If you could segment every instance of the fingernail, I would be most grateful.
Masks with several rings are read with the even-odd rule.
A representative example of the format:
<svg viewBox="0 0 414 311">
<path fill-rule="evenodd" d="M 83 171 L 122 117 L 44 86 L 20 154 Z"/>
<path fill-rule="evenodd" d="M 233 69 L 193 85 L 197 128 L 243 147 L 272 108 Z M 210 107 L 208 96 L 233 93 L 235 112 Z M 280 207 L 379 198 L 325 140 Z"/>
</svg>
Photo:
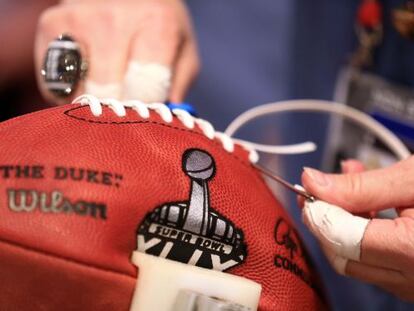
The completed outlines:
<svg viewBox="0 0 414 311">
<path fill-rule="evenodd" d="M 330 183 L 329 177 L 321 172 L 315 169 L 309 168 L 310 167 L 305 167 L 303 168 L 306 174 L 310 177 L 313 182 L 322 187 L 328 186 Z"/>
</svg>

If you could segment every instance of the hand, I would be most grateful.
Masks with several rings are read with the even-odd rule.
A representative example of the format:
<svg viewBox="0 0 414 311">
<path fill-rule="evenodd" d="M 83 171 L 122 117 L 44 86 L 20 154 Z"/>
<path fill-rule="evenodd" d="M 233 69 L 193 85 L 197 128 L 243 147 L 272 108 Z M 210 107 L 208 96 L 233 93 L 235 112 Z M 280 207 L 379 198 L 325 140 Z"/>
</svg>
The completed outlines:
<svg viewBox="0 0 414 311">
<path fill-rule="evenodd" d="M 374 284 L 392 293 L 404 300 L 414 302 L 414 157 L 412 157 L 387 168 L 364 172 L 361 164 L 356 161 L 345 161 L 343 167 L 344 174 L 325 174 L 314 169 L 306 168 L 302 176 L 302 182 L 306 190 L 311 193 L 320 200 L 315 203 L 306 203 L 303 212 L 304 222 L 318 239 L 330 262 L 339 273 L 359 279 L 366 282 Z M 374 218 L 370 220 L 352 214 L 373 213 L 392 207 L 396 207 L 400 217 L 393 219 L 382 219 Z"/>
<path fill-rule="evenodd" d="M 89 67 L 86 79 L 77 89 L 75 94 L 71 94 L 71 98 L 85 92 L 101 97 L 111 97 L 119 99 L 137 99 L 147 102 L 164 102 L 167 98 L 174 102 L 181 102 L 199 69 L 199 60 L 189 15 L 181 0 L 108 0 L 104 1 L 88 0 L 80 1 L 73 0 L 63 2 L 46 10 L 42 15 L 38 25 L 35 49 L 35 60 L 37 68 L 39 86 L 44 96 L 50 100 L 57 101 L 46 88 L 40 73 L 49 43 L 62 34 L 68 34 L 80 44 L 83 57 L 87 59 Z M 171 72 L 173 74 L 170 88 L 169 83 Z M 162 66 L 144 66 L 149 64 Z M 63 100 L 68 103 L 68 97 Z M 165 70 L 160 73 L 160 68 Z"/>
</svg>

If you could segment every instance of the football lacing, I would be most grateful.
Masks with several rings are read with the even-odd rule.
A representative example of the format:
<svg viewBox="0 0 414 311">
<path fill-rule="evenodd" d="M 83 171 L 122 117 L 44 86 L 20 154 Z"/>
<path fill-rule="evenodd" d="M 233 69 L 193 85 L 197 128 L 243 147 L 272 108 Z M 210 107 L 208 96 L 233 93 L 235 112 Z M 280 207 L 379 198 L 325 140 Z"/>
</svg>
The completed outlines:
<svg viewBox="0 0 414 311">
<path fill-rule="evenodd" d="M 99 117 L 103 112 L 102 106 L 107 106 L 114 111 L 117 116 L 122 117 L 126 117 L 126 107 L 136 111 L 139 116 L 144 119 L 150 118 L 150 111 L 153 111 L 159 115 L 164 122 L 169 123 L 173 121 L 174 115 L 187 129 L 193 129 L 197 125 L 204 135 L 211 140 L 217 139 L 228 153 L 233 153 L 235 144 L 240 146 L 249 153 L 249 161 L 253 163 L 257 163 L 259 159 L 258 150 L 264 152 L 276 154 L 294 154 L 308 152 L 315 150 L 316 146 L 312 143 L 307 143 L 285 146 L 267 145 L 257 144 L 244 140 L 232 138 L 224 133 L 216 131 L 210 122 L 199 118 L 194 117 L 184 110 L 178 108 L 170 110 L 165 104 L 159 103 L 155 103 L 147 104 L 137 100 L 120 101 L 112 98 L 100 99 L 92 95 L 86 94 L 78 97 L 72 102 L 75 104 L 88 105 L 93 115 Z"/>
</svg>

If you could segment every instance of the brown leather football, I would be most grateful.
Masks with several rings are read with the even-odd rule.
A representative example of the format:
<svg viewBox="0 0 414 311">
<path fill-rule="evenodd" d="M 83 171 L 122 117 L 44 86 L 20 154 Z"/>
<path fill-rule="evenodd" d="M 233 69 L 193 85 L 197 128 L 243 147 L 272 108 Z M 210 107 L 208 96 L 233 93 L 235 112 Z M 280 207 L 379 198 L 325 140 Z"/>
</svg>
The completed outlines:
<svg viewBox="0 0 414 311">
<path fill-rule="evenodd" d="M 324 305 L 315 285 L 318 279 L 309 264 L 305 251 L 286 211 L 274 197 L 258 171 L 251 164 L 248 151 L 236 143 L 231 150 L 223 148 L 223 137 L 213 132 L 208 123 L 197 119 L 177 116 L 159 106 L 121 105 L 110 102 L 86 105 L 82 103 L 56 107 L 22 116 L 0 124 L 0 310 L 129 310 L 139 272 L 131 262 L 131 255 L 137 249 L 148 254 L 191 265 L 235 275 L 254 281 L 262 286 L 258 310 L 322 310 Z"/>
</svg>

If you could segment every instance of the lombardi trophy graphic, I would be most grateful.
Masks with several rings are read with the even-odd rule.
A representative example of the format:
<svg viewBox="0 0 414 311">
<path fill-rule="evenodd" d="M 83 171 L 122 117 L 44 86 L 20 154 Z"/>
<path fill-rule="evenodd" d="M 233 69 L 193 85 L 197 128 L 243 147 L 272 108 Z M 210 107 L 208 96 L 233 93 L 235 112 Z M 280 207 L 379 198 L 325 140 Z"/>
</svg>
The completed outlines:
<svg viewBox="0 0 414 311">
<path fill-rule="evenodd" d="M 191 192 L 189 204 L 184 223 L 183 229 L 197 234 L 206 235 L 209 224 L 209 194 L 207 182 L 213 175 L 215 169 L 213 160 L 211 156 L 203 151 L 194 150 L 186 153 L 187 157 L 184 156 L 183 169 L 186 174 L 192 178 L 191 185 Z"/>
<path fill-rule="evenodd" d="M 226 270 L 243 262 L 247 254 L 242 231 L 234 226 L 230 221 L 215 211 L 210 206 L 210 196 L 208 182 L 213 179 L 216 169 L 214 160 L 211 155 L 204 151 L 197 149 L 189 149 L 184 152 L 182 162 L 182 169 L 186 175 L 190 177 L 191 182 L 189 200 L 182 202 L 171 202 L 158 207 L 148 214 L 138 229 L 138 250 L 149 254 L 203 267 L 222 271 Z"/>
</svg>

